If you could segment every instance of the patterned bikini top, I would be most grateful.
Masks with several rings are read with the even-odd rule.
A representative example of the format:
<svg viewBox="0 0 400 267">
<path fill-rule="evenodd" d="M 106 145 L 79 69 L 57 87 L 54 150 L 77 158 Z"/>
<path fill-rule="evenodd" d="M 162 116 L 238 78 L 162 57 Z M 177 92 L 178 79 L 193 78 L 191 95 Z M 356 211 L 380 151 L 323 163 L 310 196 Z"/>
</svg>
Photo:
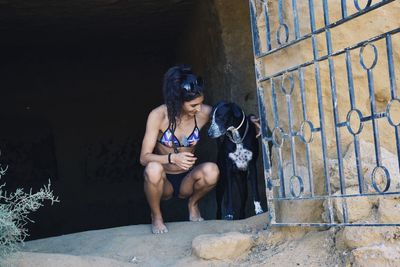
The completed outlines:
<svg viewBox="0 0 400 267">
<path fill-rule="evenodd" d="M 197 125 L 196 117 L 194 117 L 195 125 L 195 126 L 192 132 L 188 137 L 184 136 L 184 137 L 181 144 L 177 137 L 174 135 L 174 131 L 171 129 L 171 125 L 169 125 L 167 129 L 163 132 L 159 140 L 159 143 L 170 148 L 177 147 L 190 147 L 196 145 L 200 138 L 200 130 Z"/>
</svg>

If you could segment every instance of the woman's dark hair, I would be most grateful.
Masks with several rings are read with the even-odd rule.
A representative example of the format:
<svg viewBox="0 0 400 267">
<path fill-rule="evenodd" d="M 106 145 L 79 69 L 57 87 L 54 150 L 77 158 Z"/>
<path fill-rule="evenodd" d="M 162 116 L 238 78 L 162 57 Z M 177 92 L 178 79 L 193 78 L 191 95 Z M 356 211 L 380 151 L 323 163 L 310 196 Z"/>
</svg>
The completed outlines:
<svg viewBox="0 0 400 267">
<path fill-rule="evenodd" d="M 183 103 L 194 99 L 202 95 L 203 95 L 203 82 L 201 78 L 193 73 L 191 67 L 185 64 L 179 64 L 168 69 L 164 76 L 163 84 L 163 88 L 164 100 L 167 107 L 168 116 L 169 122 L 174 127 L 176 127 L 176 118 L 180 116 Z"/>
</svg>

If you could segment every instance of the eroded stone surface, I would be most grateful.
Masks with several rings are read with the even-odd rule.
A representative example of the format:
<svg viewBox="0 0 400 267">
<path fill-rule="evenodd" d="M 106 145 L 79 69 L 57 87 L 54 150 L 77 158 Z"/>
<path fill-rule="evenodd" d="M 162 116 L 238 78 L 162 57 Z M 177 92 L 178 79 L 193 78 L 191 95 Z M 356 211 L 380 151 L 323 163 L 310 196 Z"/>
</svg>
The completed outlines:
<svg viewBox="0 0 400 267">
<path fill-rule="evenodd" d="M 352 263 L 353 261 L 352 267 L 374 267 L 378 266 L 383 267 L 387 267 L 400 266 L 400 247 L 394 246 L 376 245 L 378 246 L 363 247 L 355 249 L 351 253 Z"/>
<path fill-rule="evenodd" d="M 371 198 L 367 197 L 353 197 L 349 198 L 334 198 L 333 203 L 335 214 L 337 218 L 340 222 L 344 222 L 343 215 L 343 201 L 345 201 L 345 205 L 347 205 L 348 222 L 354 222 L 367 219 L 371 214 L 373 206 L 373 202 Z M 352 194 L 358 194 L 358 187 L 351 187 L 346 189 L 346 193 L 351 195 Z M 335 195 L 340 195 L 340 190 L 334 194 Z"/>
<path fill-rule="evenodd" d="M 230 232 L 223 234 L 210 234 L 197 236 L 192 242 L 192 250 L 195 255 L 201 258 L 206 259 L 218 259 L 220 260 L 237 258 L 247 251 L 252 247 L 254 243 L 252 237 L 246 234 L 242 234 L 238 232 Z"/>
<path fill-rule="evenodd" d="M 376 192 L 372 184 L 372 174 L 375 168 L 377 167 L 375 153 L 373 153 L 374 149 L 374 144 L 369 142 L 360 141 L 360 160 L 362 175 L 367 192 Z M 355 145 L 351 143 L 347 148 L 347 152 L 343 158 L 343 171 L 345 179 L 345 187 L 358 186 L 358 173 L 356 165 Z M 398 165 L 397 156 L 386 149 L 382 147 L 381 149 L 382 165 L 388 170 L 391 179 L 391 183 L 388 191 L 397 191 L 400 174 Z M 335 189 L 339 189 L 340 185 L 338 161 L 337 159 L 329 159 L 329 171 L 331 184 Z M 381 172 L 377 172 L 374 179 L 380 189 L 384 188 L 387 182 L 386 176 Z"/>
<path fill-rule="evenodd" d="M 384 223 L 399 223 L 400 221 L 400 200 L 399 198 L 395 198 L 381 197 L 380 199 L 379 197 L 378 217 L 379 222 Z"/>
<path fill-rule="evenodd" d="M 395 244 L 398 240 L 400 233 L 400 227 L 345 227 L 337 236 L 339 240 L 343 241 L 347 248 L 354 249 L 354 248 L 371 246 L 375 245 L 379 245 L 385 242 L 391 243 Z"/>
</svg>

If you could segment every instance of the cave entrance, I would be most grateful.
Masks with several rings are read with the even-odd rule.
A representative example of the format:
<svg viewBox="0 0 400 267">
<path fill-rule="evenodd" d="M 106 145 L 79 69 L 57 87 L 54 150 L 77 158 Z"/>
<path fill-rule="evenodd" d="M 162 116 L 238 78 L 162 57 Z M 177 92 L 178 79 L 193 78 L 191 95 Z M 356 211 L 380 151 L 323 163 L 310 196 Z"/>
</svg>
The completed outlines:
<svg viewBox="0 0 400 267">
<path fill-rule="evenodd" d="M 148 111 L 162 103 L 161 84 L 163 75 L 167 68 L 176 63 L 187 63 L 206 80 L 206 102 L 211 104 L 221 99 L 234 99 L 252 112 L 256 114 L 254 75 L 248 5 L 247 1 L 193 0 L 140 0 L 50 1 L 36 1 L 0 2 L 0 9 L 2 41 L 0 45 L 1 91 L 0 117 L 2 128 L 0 135 L 1 162 L 10 166 L 2 180 L 10 191 L 18 187 L 38 189 L 50 179 L 55 193 L 61 201 L 53 206 L 46 205 L 30 217 L 36 222 L 29 225 L 30 239 L 52 236 L 87 230 L 146 223 L 150 222 L 148 206 L 143 193 L 142 170 L 138 159 Z M 178 203 L 177 207 L 171 206 L 166 214 L 167 221 L 188 219 Z M 211 195 L 203 204 L 204 216 L 209 219 L 214 218 L 214 201 Z M 200 147 L 198 152 L 205 160 L 214 154 Z"/>
</svg>

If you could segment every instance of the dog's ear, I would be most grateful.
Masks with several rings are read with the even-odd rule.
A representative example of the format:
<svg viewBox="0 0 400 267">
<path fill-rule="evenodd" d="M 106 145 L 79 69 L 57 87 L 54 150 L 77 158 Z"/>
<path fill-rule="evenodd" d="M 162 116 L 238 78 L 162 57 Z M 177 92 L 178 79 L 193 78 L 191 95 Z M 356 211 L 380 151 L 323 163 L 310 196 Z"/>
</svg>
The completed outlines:
<svg viewBox="0 0 400 267">
<path fill-rule="evenodd" d="M 223 100 L 218 101 L 214 106 L 214 109 L 223 105 L 227 104 L 227 102 Z"/>
<path fill-rule="evenodd" d="M 211 117 L 214 112 L 215 110 L 216 109 L 226 104 L 227 104 L 227 102 L 222 100 L 220 101 L 219 101 L 214 105 L 213 106 L 212 111 L 210 115 Z"/>
<path fill-rule="evenodd" d="M 234 103 L 230 103 L 231 109 L 235 118 L 236 116 L 237 118 L 242 116 L 242 110 L 238 105 Z"/>
</svg>

